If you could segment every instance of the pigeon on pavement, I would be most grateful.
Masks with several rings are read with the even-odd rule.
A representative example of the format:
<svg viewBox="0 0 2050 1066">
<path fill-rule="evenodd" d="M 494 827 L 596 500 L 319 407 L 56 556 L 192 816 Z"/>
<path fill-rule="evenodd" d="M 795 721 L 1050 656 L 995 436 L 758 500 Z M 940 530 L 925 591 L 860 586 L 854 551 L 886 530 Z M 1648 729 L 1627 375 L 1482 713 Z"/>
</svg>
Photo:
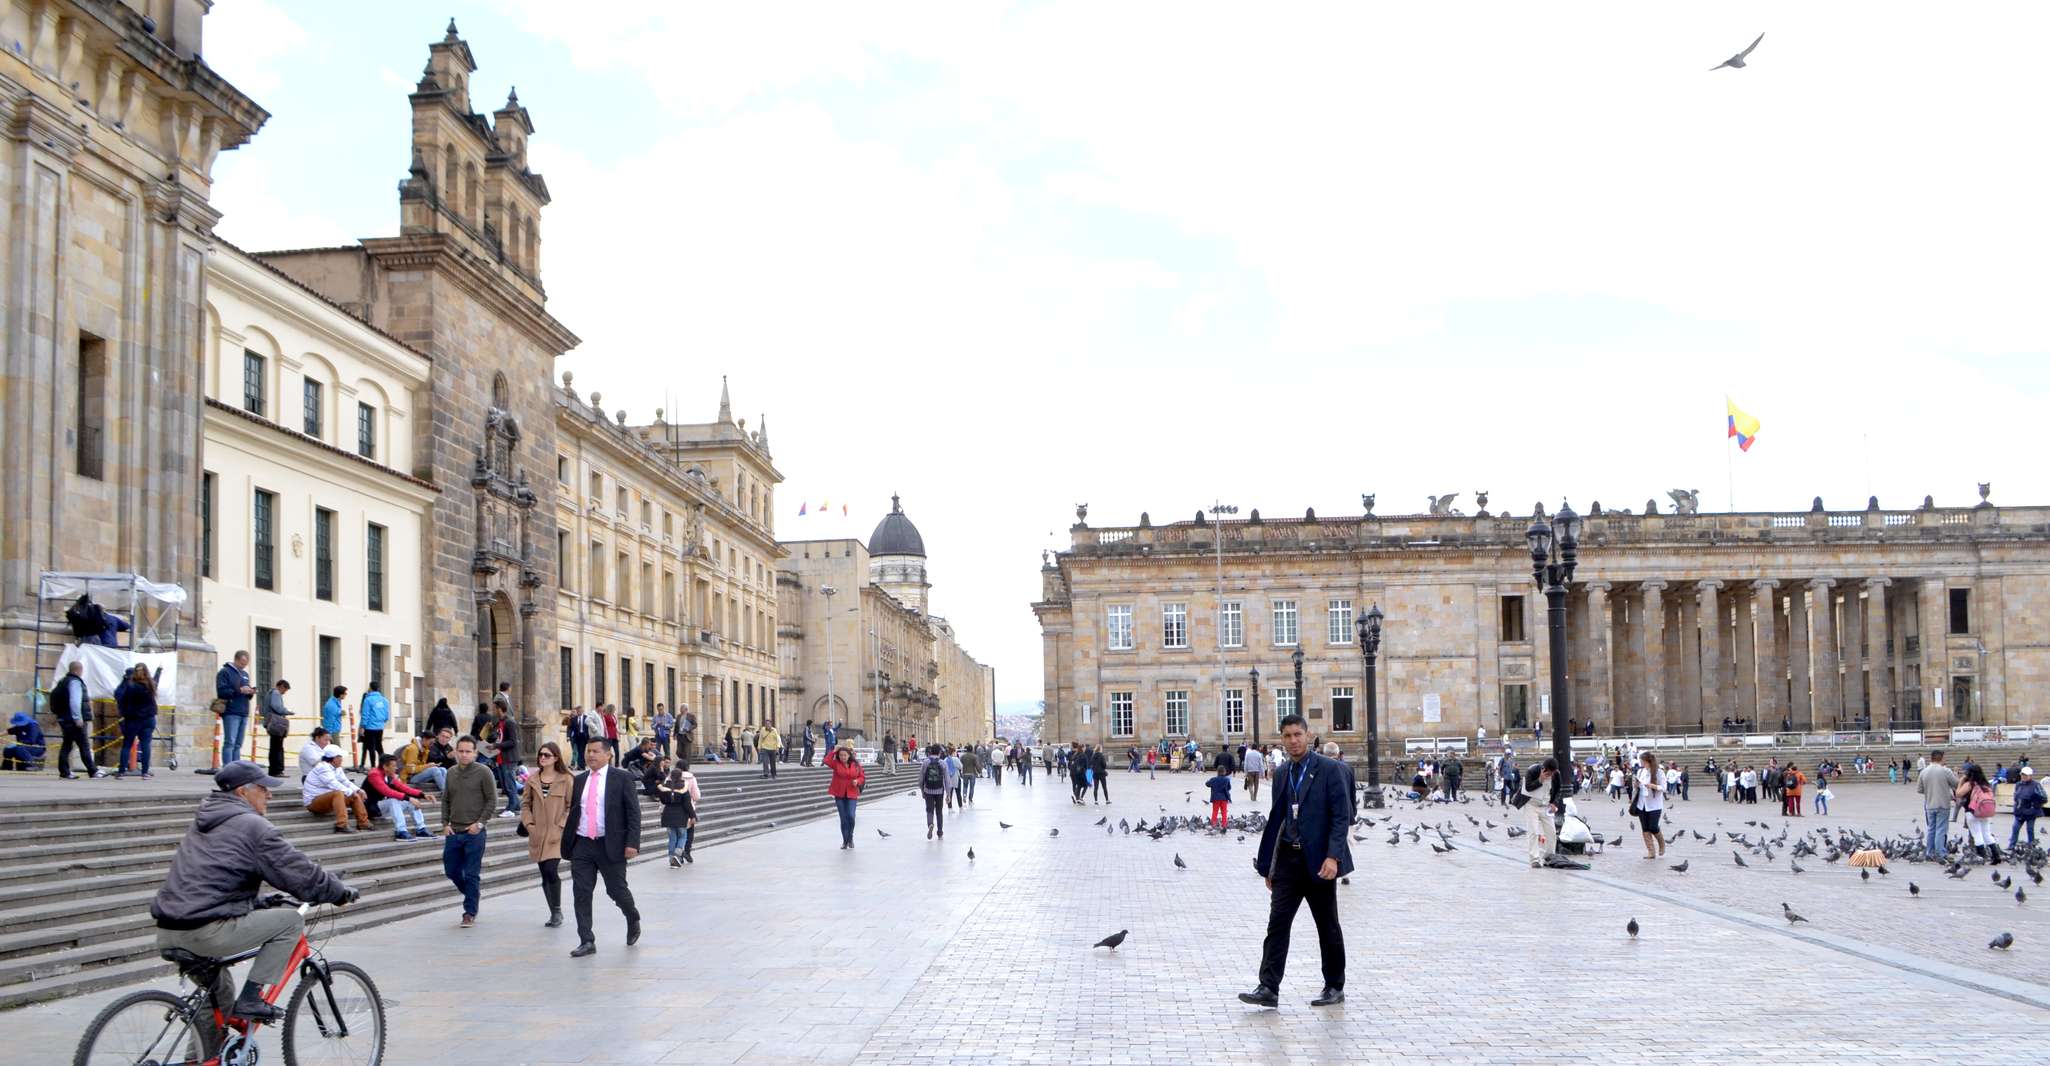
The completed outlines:
<svg viewBox="0 0 2050 1066">
<path fill-rule="evenodd" d="M 1051 828 L 1050 831 L 1050 837 L 1057 837 L 1059 834 L 1059 828 Z"/>
<path fill-rule="evenodd" d="M 2011 932 L 2002 932 L 1987 945 L 1991 949 L 2007 950 L 2011 947 L 2015 939 Z"/>
<path fill-rule="evenodd" d="M 999 823 L 1000 830 L 1006 830 L 1012 827 L 1010 823 L 1005 823 L 1000 820 Z"/>
<path fill-rule="evenodd" d="M 1188 869 L 1187 865 L 1177 852 L 1174 856 L 1174 864 L 1177 869 Z"/>
<path fill-rule="evenodd" d="M 1684 873 L 1688 870 L 1691 860 L 1683 860 L 1681 863 L 1669 866 L 1669 869 L 1675 872 Z"/>
<path fill-rule="evenodd" d="M 1736 68 L 1743 68 L 1747 66 L 1746 58 L 1758 45 L 1762 41 L 1763 33 L 1761 33 L 1751 44 L 1741 51 L 1715 67 L 1711 68 L 1711 72 L 1727 67 Z"/>
<path fill-rule="evenodd" d="M 1783 916 L 1789 924 L 1801 923 L 1808 920 L 1792 911 L 1788 905 L 1783 901 L 1782 905 L 1783 909 Z"/>
<path fill-rule="evenodd" d="M 1739 867 L 1748 867 L 1748 865 L 1737 852 L 1733 851 L 1732 853 L 1735 864 Z"/>
<path fill-rule="evenodd" d="M 1920 890 L 1918 885 L 1911 881 L 1908 886 L 1909 893 L 1913 897 L 1918 897 L 1920 893 Z"/>
<path fill-rule="evenodd" d="M 880 829 L 876 829 L 880 838 L 887 839 L 892 835 Z"/>
<path fill-rule="evenodd" d="M 1093 947 L 1108 948 L 1114 952 L 1126 939 L 1128 930 L 1121 930 L 1092 945 Z"/>
<path fill-rule="evenodd" d="M 974 861 L 975 855 L 972 845 L 967 851 L 967 857 L 970 861 Z"/>
<path fill-rule="evenodd" d="M 1635 938 L 1640 930 L 1640 926 L 1633 916 L 1628 922 L 1626 926 L 1626 931 L 1630 937 Z"/>
</svg>

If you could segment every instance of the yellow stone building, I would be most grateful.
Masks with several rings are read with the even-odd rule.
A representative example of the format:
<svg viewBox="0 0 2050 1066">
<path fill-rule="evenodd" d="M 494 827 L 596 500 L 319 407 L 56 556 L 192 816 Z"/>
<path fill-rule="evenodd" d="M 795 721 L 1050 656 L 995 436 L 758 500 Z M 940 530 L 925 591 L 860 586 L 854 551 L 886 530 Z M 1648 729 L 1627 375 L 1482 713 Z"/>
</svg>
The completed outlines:
<svg viewBox="0 0 2050 1066">
<path fill-rule="evenodd" d="M 2026 725 L 2045 716 L 2032 700 L 2050 674 L 2050 508 L 1992 506 L 1983 493 L 1977 506 L 1827 511 L 1784 513 L 1590 513 L 1568 610 L 1569 717 L 1604 734 L 1665 735 L 1718 730 L 1726 718 L 1755 730 L 1948 729 L 1958 725 Z M 1313 731 L 1340 739 L 1364 736 L 1364 673 L 1355 623 L 1374 604 L 1386 614 L 1377 693 L 1384 732 L 1395 737 L 1500 734 L 1550 722 L 1544 599 L 1534 585 L 1524 537 L 1530 518 L 1448 514 L 1231 521 L 1072 528 L 1072 547 L 1047 559 L 1035 612 L 1042 626 L 1049 738 L 1113 743 L 1191 737 L 1205 743 L 1274 738 L 1273 721 L 1294 707 L 1293 653 L 1304 654 L 1302 704 Z"/>
</svg>

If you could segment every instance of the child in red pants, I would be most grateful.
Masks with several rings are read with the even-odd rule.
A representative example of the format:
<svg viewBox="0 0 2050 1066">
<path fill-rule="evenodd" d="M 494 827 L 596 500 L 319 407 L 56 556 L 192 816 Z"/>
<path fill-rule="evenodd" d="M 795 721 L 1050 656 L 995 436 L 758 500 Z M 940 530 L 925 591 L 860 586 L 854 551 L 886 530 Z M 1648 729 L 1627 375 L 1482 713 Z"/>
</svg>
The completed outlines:
<svg viewBox="0 0 2050 1066">
<path fill-rule="evenodd" d="M 1225 829 L 1228 821 L 1228 810 L 1232 786 L 1232 777 L 1227 773 L 1221 772 L 1205 781 L 1210 790 L 1211 824 L 1220 830 Z"/>
</svg>

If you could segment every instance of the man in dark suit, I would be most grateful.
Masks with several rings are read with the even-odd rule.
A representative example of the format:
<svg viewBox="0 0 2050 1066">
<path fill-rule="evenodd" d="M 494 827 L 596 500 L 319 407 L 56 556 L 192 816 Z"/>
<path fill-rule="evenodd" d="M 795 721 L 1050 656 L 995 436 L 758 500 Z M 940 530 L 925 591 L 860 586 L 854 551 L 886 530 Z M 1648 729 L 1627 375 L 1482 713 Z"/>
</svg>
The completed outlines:
<svg viewBox="0 0 2050 1066">
<path fill-rule="evenodd" d="M 1354 869 L 1347 836 L 1352 816 L 1349 769 L 1342 763 L 1311 751 L 1305 718 L 1291 713 L 1280 720 L 1281 741 L 1289 759 L 1273 773 L 1273 806 L 1255 858 L 1256 871 L 1265 879 L 1272 895 L 1257 989 L 1238 995 L 1243 1002 L 1265 1007 L 1276 1007 L 1294 919 L 1301 904 L 1308 902 L 1319 938 L 1324 986 L 1312 1007 L 1343 1003 L 1345 956 L 1337 909 L 1336 884 Z"/>
<path fill-rule="evenodd" d="M 626 945 L 633 946 L 640 936 L 640 916 L 626 881 L 626 863 L 637 855 L 641 837 L 640 804 L 632 774 L 610 771 L 611 748 L 603 737 L 588 741 L 585 752 L 587 771 L 574 777 L 562 846 L 562 857 L 571 864 L 575 913 L 580 940 L 571 957 L 585 957 L 596 953 L 592 919 L 592 898 L 596 880 L 602 875 L 609 898 L 619 907 L 627 923 Z"/>
</svg>

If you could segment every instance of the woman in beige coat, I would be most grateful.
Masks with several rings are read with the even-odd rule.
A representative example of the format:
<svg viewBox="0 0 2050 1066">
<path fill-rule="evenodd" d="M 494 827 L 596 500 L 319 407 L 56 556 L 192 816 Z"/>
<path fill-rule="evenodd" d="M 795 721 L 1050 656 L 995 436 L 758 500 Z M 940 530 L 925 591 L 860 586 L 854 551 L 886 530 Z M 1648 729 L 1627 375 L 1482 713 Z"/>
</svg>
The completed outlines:
<svg viewBox="0 0 2050 1066">
<path fill-rule="evenodd" d="M 550 912 L 546 927 L 552 928 L 562 926 L 560 861 L 562 841 L 568 810 L 572 778 L 558 746 L 551 741 L 541 744 L 537 754 L 538 770 L 528 778 L 519 816 L 520 833 L 527 837 L 530 858 L 538 864 L 544 893 Z"/>
</svg>

